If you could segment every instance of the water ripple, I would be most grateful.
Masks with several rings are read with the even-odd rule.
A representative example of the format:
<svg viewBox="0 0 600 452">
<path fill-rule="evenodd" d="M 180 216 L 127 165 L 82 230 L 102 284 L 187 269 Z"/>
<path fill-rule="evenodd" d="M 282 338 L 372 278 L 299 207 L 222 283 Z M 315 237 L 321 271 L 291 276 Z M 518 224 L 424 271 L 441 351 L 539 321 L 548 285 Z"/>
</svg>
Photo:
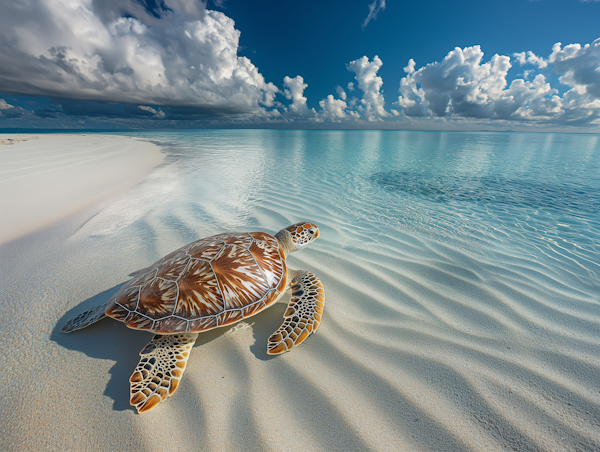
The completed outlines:
<svg viewBox="0 0 600 452">
<path fill-rule="evenodd" d="M 524 207 L 540 209 L 544 208 L 596 214 L 600 212 L 600 190 L 591 187 L 562 184 L 542 183 L 524 180 L 514 180 L 497 177 L 485 177 L 436 175 L 430 176 L 423 174 L 402 171 L 377 172 L 369 178 L 375 183 L 392 192 L 401 192 L 413 195 L 422 196 L 433 202 L 447 202 L 452 200 Z"/>
<path fill-rule="evenodd" d="M 64 448 L 70 450 L 128 449 L 165 450 L 423 450 L 427 451 L 600 450 L 600 226 L 597 179 L 600 155 L 595 137 L 562 135 L 274 131 L 155 132 L 155 139 L 170 142 L 168 163 L 79 228 L 53 231 L 2 251 L 7 258 L 0 267 L 2 348 L 0 374 L 10 390 L 0 402 L 6 422 L 2 445 L 8 450 Z M 316 222 L 322 237 L 307 249 L 289 256 L 289 267 L 311 270 L 322 279 L 326 293 L 325 313 L 319 330 L 294 351 L 271 359 L 265 352 L 266 339 L 281 323 L 285 306 L 279 304 L 252 318 L 252 326 L 227 333 L 217 330 L 200 335 L 177 393 L 154 412 L 138 417 L 128 408 L 128 379 L 148 336 L 107 319 L 73 336 L 57 332 L 65 318 L 109 299 L 128 274 L 192 240 L 227 230 L 277 230 L 302 218 Z M 77 434 L 68 434 L 47 419 L 56 419 Z"/>
</svg>

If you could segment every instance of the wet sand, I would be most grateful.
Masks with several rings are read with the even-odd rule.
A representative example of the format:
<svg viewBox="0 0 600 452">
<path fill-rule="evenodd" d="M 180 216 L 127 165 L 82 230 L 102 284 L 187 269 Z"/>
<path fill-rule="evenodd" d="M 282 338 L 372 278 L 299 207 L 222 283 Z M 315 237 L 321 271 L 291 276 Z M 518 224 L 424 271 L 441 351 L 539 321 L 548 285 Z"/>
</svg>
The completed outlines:
<svg viewBox="0 0 600 452">
<path fill-rule="evenodd" d="M 178 391 L 153 411 L 139 416 L 128 403 L 129 378 L 139 359 L 138 353 L 153 335 L 128 329 L 122 324 L 108 318 L 84 330 L 65 335 L 58 330 L 71 317 L 108 300 L 131 273 L 193 239 L 219 232 L 193 216 L 197 213 L 178 210 L 167 218 L 143 215 L 116 226 L 116 213 L 136 200 L 158 203 L 157 199 L 144 191 L 143 182 L 113 197 L 108 204 L 89 204 L 49 226 L 0 245 L 0 380 L 6 388 L 0 402 L 3 423 L 0 450 L 136 450 L 279 451 L 283 450 L 388 451 L 600 451 L 600 313 L 597 287 L 580 287 L 563 281 L 552 269 L 507 250 L 486 257 L 411 234 L 385 229 L 370 231 L 366 225 L 346 223 L 323 203 L 315 205 L 291 195 L 281 194 L 277 203 L 259 206 L 250 221 L 261 228 L 236 226 L 236 230 L 264 230 L 272 232 L 302 219 L 297 212 L 310 212 L 308 219 L 320 225 L 321 237 L 308 248 L 289 257 L 289 266 L 310 270 L 322 279 L 326 292 L 325 313 L 319 331 L 291 352 L 273 358 L 266 354 L 267 338 L 281 323 L 285 305 L 281 303 L 250 319 L 247 326 L 214 330 L 199 336 Z M 224 205 L 217 190 L 197 201 L 209 212 L 218 212 Z M 184 237 L 176 225 L 195 224 L 198 237 Z M 145 179 L 167 179 L 158 168 Z"/>
</svg>

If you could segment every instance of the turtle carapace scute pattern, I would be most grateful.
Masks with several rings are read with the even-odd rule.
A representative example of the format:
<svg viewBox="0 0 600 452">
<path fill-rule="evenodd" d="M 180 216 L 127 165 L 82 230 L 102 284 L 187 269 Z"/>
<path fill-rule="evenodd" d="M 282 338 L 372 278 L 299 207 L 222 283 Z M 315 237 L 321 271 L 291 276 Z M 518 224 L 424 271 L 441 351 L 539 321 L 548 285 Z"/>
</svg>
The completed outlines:
<svg viewBox="0 0 600 452">
<path fill-rule="evenodd" d="M 287 270 L 285 260 L 285 251 L 275 237 L 263 232 L 222 234 L 191 243 L 171 253 L 140 273 L 115 294 L 106 309 L 107 315 L 123 322 L 130 328 L 150 331 L 159 334 L 169 334 L 206 331 L 221 326 L 226 326 L 253 315 L 276 302 L 285 290 L 287 282 Z"/>
<path fill-rule="evenodd" d="M 150 410 L 174 393 L 180 381 L 192 348 L 199 333 L 219 327 L 230 325 L 254 315 L 276 303 L 291 288 L 292 295 L 281 326 L 268 340 L 267 353 L 272 355 L 283 353 L 300 344 L 319 327 L 324 306 L 324 289 L 318 277 L 307 271 L 291 270 L 287 267 L 286 258 L 289 253 L 297 251 L 312 243 L 320 234 L 317 226 L 309 222 L 300 222 L 283 229 L 273 236 L 265 232 L 235 233 L 220 234 L 190 243 L 169 254 L 150 266 L 137 272 L 107 303 L 84 312 L 67 321 L 60 331 L 67 333 L 86 327 L 108 316 L 123 322 L 130 328 L 156 333 L 153 339 L 140 353 L 141 359 L 130 379 L 130 402 L 140 413 Z"/>
</svg>

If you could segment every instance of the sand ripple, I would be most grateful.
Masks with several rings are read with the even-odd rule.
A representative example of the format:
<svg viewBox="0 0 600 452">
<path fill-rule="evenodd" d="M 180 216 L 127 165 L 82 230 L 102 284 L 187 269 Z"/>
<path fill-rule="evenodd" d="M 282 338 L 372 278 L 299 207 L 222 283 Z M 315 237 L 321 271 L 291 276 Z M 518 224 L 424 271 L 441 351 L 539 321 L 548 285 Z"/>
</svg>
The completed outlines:
<svg viewBox="0 0 600 452">
<path fill-rule="evenodd" d="M 567 210 L 564 205 L 537 206 L 524 204 L 506 194 L 505 202 L 492 203 L 485 188 L 470 197 L 442 178 L 434 190 L 419 176 L 408 190 L 394 177 L 397 188 L 382 187 L 370 177 L 382 166 L 373 154 L 360 155 L 361 165 L 345 171 L 355 157 L 339 158 L 336 147 L 348 146 L 346 134 L 331 132 L 316 150 L 306 133 L 268 134 L 223 130 L 215 141 L 210 135 L 182 139 L 166 134 L 154 138 L 172 142 L 170 162 L 74 231 L 66 227 L 3 249 L 13 262 L 2 266 L 3 369 L 18 368 L 19 380 L 12 371 L 2 370 L 2 381 L 15 388 L 0 403 L 16 415 L 7 419 L 2 445 L 4 450 L 23 448 L 177 450 L 327 450 L 530 451 L 600 450 L 600 306 L 598 217 L 593 203 L 557 218 L 556 210 Z M 321 237 L 314 245 L 289 257 L 289 266 L 310 270 L 322 279 L 326 292 L 325 314 L 319 331 L 295 351 L 273 359 L 266 354 L 266 339 L 280 324 L 285 305 L 281 303 L 251 319 L 251 325 L 228 332 L 216 330 L 200 336 L 177 394 L 155 411 L 139 417 L 128 407 L 127 380 L 149 336 L 108 320 L 71 336 L 57 332 L 65 319 L 110 297 L 130 273 L 189 241 L 224 230 L 276 230 L 305 218 L 321 226 Z M 371 143 L 375 152 L 385 134 L 372 134 L 367 141 L 356 135 L 356 147 Z M 528 196 L 538 196 L 539 186 L 524 189 Z M 499 183 L 492 190 L 514 190 Z"/>
</svg>

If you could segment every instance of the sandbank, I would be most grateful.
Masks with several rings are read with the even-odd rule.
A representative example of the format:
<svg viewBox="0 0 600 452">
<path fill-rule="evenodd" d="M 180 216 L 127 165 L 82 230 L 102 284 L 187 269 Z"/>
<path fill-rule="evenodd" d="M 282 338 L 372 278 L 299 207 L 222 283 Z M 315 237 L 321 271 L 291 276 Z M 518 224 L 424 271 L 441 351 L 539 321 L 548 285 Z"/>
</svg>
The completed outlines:
<svg viewBox="0 0 600 452">
<path fill-rule="evenodd" d="M 1 134 L 0 139 L 0 244 L 28 234 L 49 225 L 78 211 L 111 197 L 142 180 L 150 170 L 163 160 L 159 147 L 149 142 L 127 137 L 100 135 Z"/>
</svg>

